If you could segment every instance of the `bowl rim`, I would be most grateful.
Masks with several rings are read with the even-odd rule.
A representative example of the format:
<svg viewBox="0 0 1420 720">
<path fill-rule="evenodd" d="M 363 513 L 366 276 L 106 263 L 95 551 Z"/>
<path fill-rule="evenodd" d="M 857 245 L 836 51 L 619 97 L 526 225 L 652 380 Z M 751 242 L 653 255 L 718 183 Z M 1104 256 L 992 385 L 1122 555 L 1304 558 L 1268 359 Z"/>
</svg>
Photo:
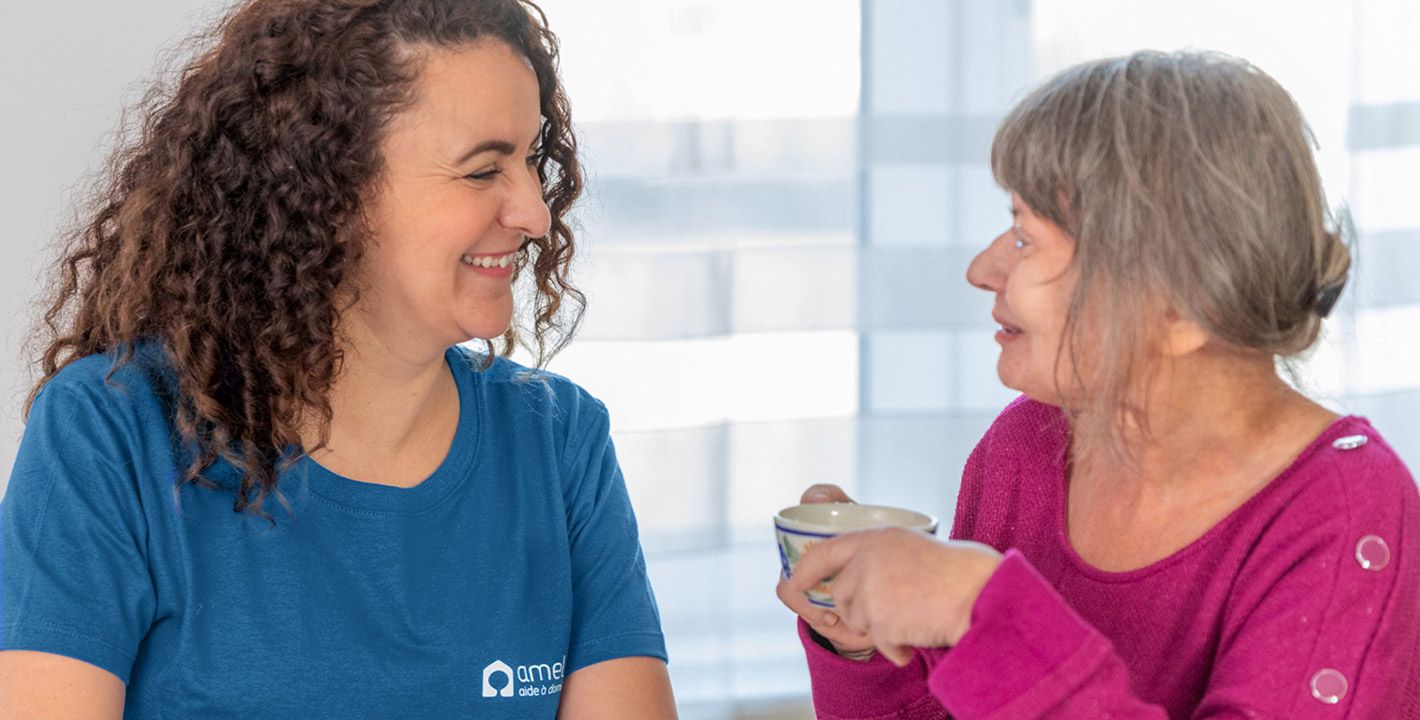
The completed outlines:
<svg viewBox="0 0 1420 720">
<path fill-rule="evenodd" d="M 774 515 L 774 522 L 777 529 L 795 534 L 826 538 L 846 532 L 869 529 L 882 526 L 870 526 L 858 528 L 834 530 L 823 525 L 784 516 L 785 512 L 807 505 L 852 505 L 867 509 L 877 509 L 909 514 L 921 517 L 923 521 L 911 525 L 897 526 L 924 532 L 934 532 L 939 526 L 939 519 L 931 514 L 896 506 L 858 503 L 800 503 L 783 508 Z"/>
</svg>

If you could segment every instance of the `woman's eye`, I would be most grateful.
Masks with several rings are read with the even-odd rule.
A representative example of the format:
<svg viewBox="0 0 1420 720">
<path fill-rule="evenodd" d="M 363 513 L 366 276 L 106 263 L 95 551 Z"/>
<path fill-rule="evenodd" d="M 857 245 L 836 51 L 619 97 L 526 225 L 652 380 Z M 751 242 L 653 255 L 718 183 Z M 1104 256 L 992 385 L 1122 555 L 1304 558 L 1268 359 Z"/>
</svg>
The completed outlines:
<svg viewBox="0 0 1420 720">
<path fill-rule="evenodd" d="M 1018 226 L 1012 228 L 1013 242 L 1013 246 L 1017 249 L 1022 249 L 1026 246 L 1027 242 L 1025 237 Z"/>
<path fill-rule="evenodd" d="M 481 181 L 491 180 L 501 173 L 501 170 L 497 168 L 492 168 L 494 169 L 485 170 L 469 174 L 464 177 L 467 179 Z"/>
</svg>

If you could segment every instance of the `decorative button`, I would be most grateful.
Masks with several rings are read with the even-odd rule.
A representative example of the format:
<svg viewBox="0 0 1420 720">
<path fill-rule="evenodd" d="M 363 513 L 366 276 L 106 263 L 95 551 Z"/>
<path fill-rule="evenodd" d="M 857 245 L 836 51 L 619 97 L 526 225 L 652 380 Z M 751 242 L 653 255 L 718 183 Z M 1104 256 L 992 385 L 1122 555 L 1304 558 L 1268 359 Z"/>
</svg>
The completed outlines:
<svg viewBox="0 0 1420 720">
<path fill-rule="evenodd" d="M 1366 444 L 1369 440 L 1368 436 L 1359 434 L 1357 435 L 1352 435 L 1339 438 L 1332 442 L 1332 446 L 1337 449 L 1344 450 L 1352 450 L 1360 447 Z"/>
<path fill-rule="evenodd" d="M 1342 673 L 1332 668 L 1323 668 L 1313 675 L 1310 682 L 1310 689 L 1314 698 L 1326 704 L 1334 705 L 1340 702 L 1348 692 L 1349 687 L 1348 682 Z"/>
<path fill-rule="evenodd" d="M 1387 544 L 1380 536 L 1368 535 L 1359 540 L 1356 546 L 1355 557 L 1363 569 L 1378 572 L 1385 568 L 1389 563 L 1391 554 Z"/>
</svg>

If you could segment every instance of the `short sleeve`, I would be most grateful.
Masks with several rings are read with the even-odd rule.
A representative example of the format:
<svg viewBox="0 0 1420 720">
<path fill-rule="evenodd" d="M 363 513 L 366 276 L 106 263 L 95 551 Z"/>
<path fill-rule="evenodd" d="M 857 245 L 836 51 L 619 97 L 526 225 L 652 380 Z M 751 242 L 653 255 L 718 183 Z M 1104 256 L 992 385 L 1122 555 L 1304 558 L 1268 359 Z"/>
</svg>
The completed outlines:
<svg viewBox="0 0 1420 720">
<path fill-rule="evenodd" d="M 609 417 L 602 403 L 579 391 L 571 407 L 566 409 L 569 434 L 561 465 L 564 476 L 573 589 L 573 624 L 567 662 L 568 672 L 610 659 L 633 656 L 667 657 L 658 612 L 639 541 L 635 517 L 609 432 Z"/>
<path fill-rule="evenodd" d="M 0 511 L 0 650 L 42 651 L 75 658 L 109 671 L 127 684 L 139 645 L 153 622 L 156 596 L 146 557 L 147 527 L 134 477 L 136 448 L 112 408 L 105 408 L 81 389 L 58 385 L 59 379 L 53 380 L 35 400 Z"/>
</svg>

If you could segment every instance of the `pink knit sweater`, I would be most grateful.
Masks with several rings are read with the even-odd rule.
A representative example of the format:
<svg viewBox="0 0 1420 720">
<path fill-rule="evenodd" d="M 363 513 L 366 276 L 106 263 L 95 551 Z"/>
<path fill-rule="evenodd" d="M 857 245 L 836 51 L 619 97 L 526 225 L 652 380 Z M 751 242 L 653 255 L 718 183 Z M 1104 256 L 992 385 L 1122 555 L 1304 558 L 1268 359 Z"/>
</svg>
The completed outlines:
<svg viewBox="0 0 1420 720">
<path fill-rule="evenodd" d="M 1119 573 L 1096 570 L 1072 551 L 1065 530 L 1067 425 L 1059 409 L 1023 398 L 1004 410 L 967 461 L 952 536 L 984 542 L 1005 552 L 1005 560 L 986 585 L 973 610 L 971 628 L 954 649 L 919 649 L 912 664 L 900 670 L 879 656 L 860 664 L 825 650 L 801 623 L 819 718 L 993 718 L 1133 718 L 1420 719 L 1420 495 L 1409 472 L 1364 418 L 1338 419 L 1264 489 L 1199 539 L 1171 556 L 1143 569 Z"/>
</svg>

